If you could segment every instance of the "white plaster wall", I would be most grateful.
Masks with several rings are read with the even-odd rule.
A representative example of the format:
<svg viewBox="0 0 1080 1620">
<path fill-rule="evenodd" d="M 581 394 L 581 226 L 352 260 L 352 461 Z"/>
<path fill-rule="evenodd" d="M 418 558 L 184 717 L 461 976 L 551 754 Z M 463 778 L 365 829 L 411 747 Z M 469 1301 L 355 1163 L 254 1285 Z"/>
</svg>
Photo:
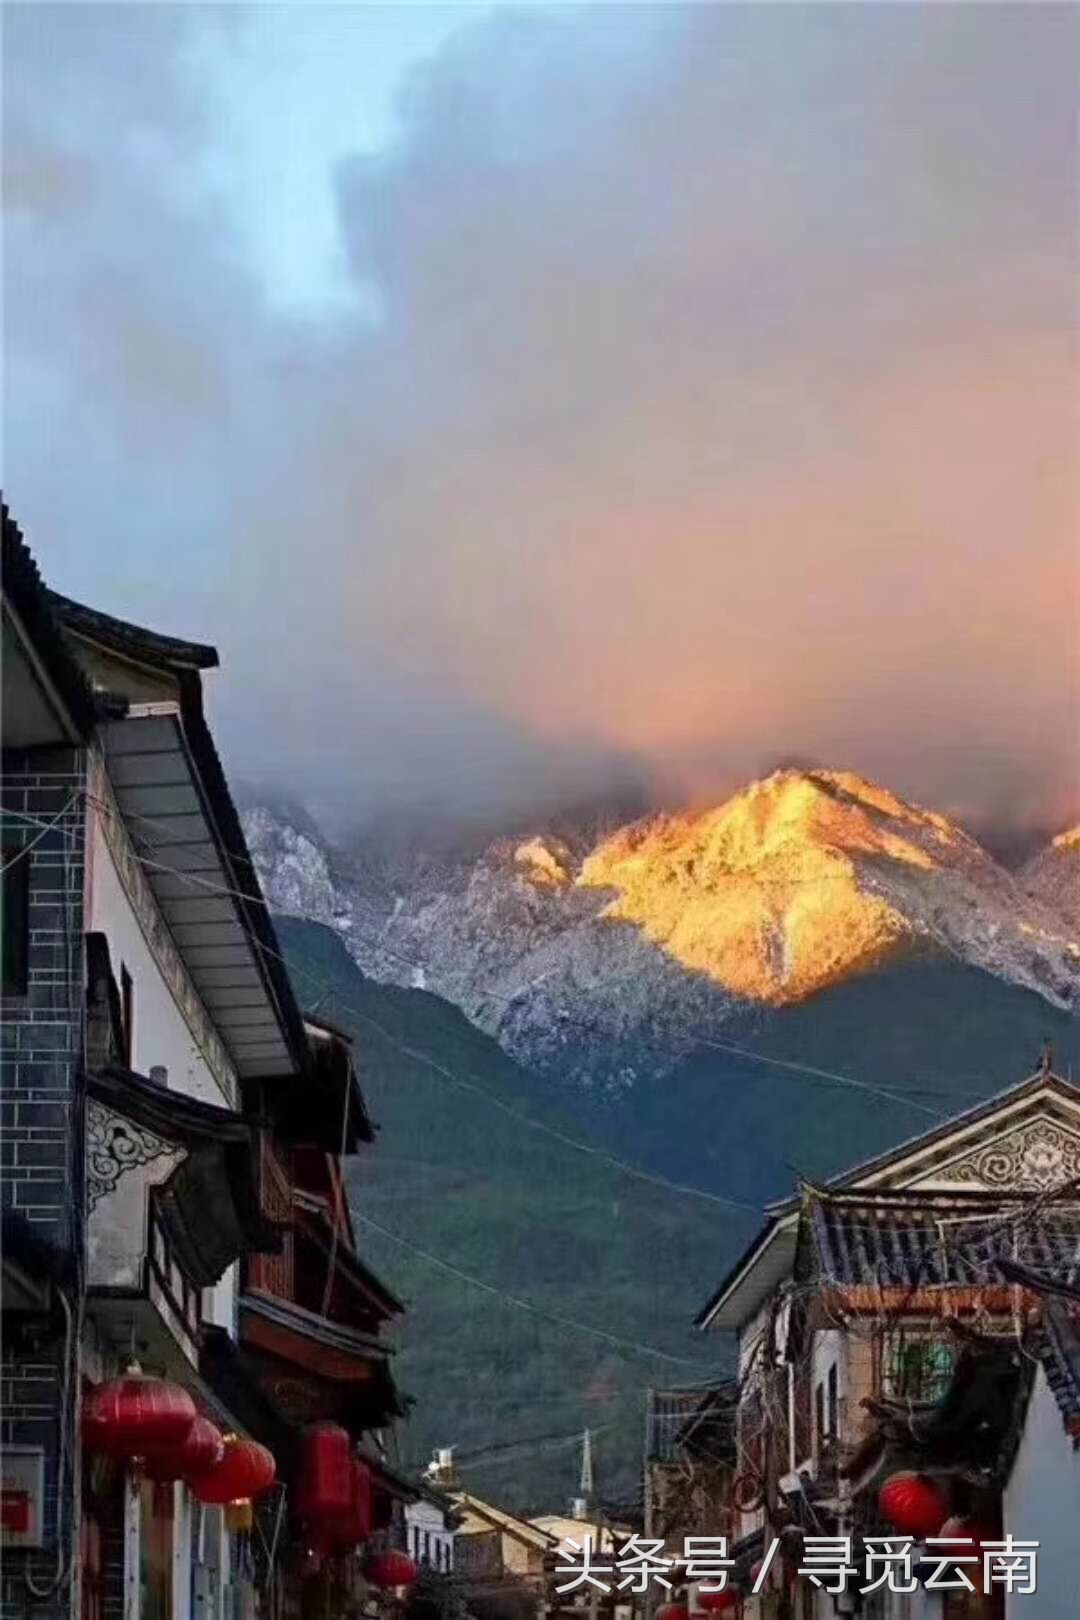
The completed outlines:
<svg viewBox="0 0 1080 1620">
<path fill-rule="evenodd" d="M 88 871 L 87 928 L 106 935 L 113 970 L 119 982 L 121 965 L 125 965 L 133 981 L 132 1067 L 145 1076 L 157 1064 L 166 1067 L 168 1088 L 220 1107 L 229 1105 L 228 1097 L 201 1052 L 147 942 L 104 835 L 101 817 L 94 815 L 91 836 L 91 858 Z M 167 1160 L 125 1172 L 113 1192 L 97 1204 L 88 1221 L 87 1241 L 90 1280 L 93 1285 L 137 1286 L 141 1279 L 140 1265 L 147 1246 L 147 1189 L 170 1172 Z M 204 1318 L 236 1335 L 237 1267 L 232 1267 L 214 1287 L 203 1291 Z"/>
<path fill-rule="evenodd" d="M 430 1535 L 431 1550 L 429 1556 L 433 1566 L 441 1569 L 446 1555 L 443 1549 L 449 1549 L 450 1569 L 453 1569 L 453 1533 L 446 1530 L 442 1512 L 433 1504 L 422 1500 L 406 1506 L 405 1513 L 409 1553 L 419 1561 L 423 1557 L 424 1534 Z M 419 1531 L 419 1545 L 415 1540 Z"/>
<path fill-rule="evenodd" d="M 144 1074 L 158 1064 L 168 1069 L 168 1087 L 219 1106 L 228 1106 L 228 1099 L 202 1055 L 145 938 L 102 831 L 101 816 L 94 815 L 88 901 L 88 929 L 103 932 L 108 940 L 113 970 L 119 982 L 121 964 L 125 965 L 133 980 L 133 1034 L 132 1067 Z"/>
<path fill-rule="evenodd" d="M 825 1415 L 828 1422 L 828 1377 L 831 1366 L 836 1365 L 837 1371 L 838 1426 L 840 1434 L 844 1434 L 848 1394 L 847 1342 L 844 1334 L 834 1328 L 815 1332 L 812 1355 L 811 1409 L 814 1413 L 814 1395 L 819 1382 L 825 1387 L 826 1397 Z M 816 1445 L 820 1438 L 815 1431 L 814 1440 Z"/>
<path fill-rule="evenodd" d="M 740 1326 L 738 1337 L 738 1370 L 740 1378 L 744 1377 L 768 1324 L 772 1301 L 771 1296 L 753 1316 Z"/>
<path fill-rule="evenodd" d="M 758 1363 L 755 1358 L 768 1325 L 772 1302 L 771 1298 L 766 1300 L 756 1313 L 740 1326 L 738 1337 L 738 1373 L 744 1389 L 744 1395 L 748 1395 L 753 1386 L 753 1378 L 747 1379 L 752 1365 L 757 1372 Z M 736 1540 L 749 1535 L 760 1529 L 764 1521 L 762 1510 L 751 1512 L 738 1512 L 736 1516 Z"/>
<path fill-rule="evenodd" d="M 161 1159 L 144 1166 L 138 1166 L 123 1172 L 111 1192 L 98 1200 L 89 1214 L 87 1225 L 88 1280 L 92 1286 L 119 1287 L 139 1287 L 142 1281 L 142 1260 L 147 1251 L 148 1233 L 148 1194 L 151 1187 L 166 1179 L 175 1161 Z"/>
<path fill-rule="evenodd" d="M 1060 1410 L 1041 1368 L 1037 1372 L 1022 1439 L 1004 1498 L 1004 1529 L 1017 1539 L 1039 1542 L 1037 1596 L 1007 1595 L 1006 1620 L 1076 1620 L 1080 1613 L 1080 1457 L 1064 1429 Z"/>
<path fill-rule="evenodd" d="M 228 1270 L 216 1285 L 203 1291 L 202 1314 L 207 1322 L 225 1328 L 235 1340 L 237 1333 L 237 1301 L 239 1268 L 235 1265 Z"/>
</svg>

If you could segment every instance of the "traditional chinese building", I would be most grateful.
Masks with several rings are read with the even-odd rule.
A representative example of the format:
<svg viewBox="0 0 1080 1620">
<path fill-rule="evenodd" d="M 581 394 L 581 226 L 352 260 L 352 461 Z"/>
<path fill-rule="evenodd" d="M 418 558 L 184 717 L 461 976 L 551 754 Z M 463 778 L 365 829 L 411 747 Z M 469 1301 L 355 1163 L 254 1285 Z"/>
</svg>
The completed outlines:
<svg viewBox="0 0 1080 1620">
<path fill-rule="evenodd" d="M 1032 1613 L 1031 1598 L 991 1591 L 960 1589 L 934 1589 L 933 1525 L 914 1534 L 915 1592 L 861 1592 L 867 1539 L 899 1533 L 882 1508 L 882 1486 L 902 1475 L 915 1475 L 924 1503 L 937 1504 L 946 1535 L 1039 1541 L 1044 1565 L 1037 1603 L 1038 1620 L 1061 1620 L 1080 1611 L 1080 1573 L 1064 1523 L 1080 1523 L 1080 1460 L 1075 1451 L 1078 1381 L 1076 1322 L 1053 1287 L 1074 1280 L 1080 1260 L 1080 1089 L 1052 1072 L 1049 1059 L 1024 1083 L 819 1187 L 803 1183 L 795 1197 L 775 1207 L 759 1236 L 722 1283 L 698 1320 L 706 1330 L 734 1332 L 739 1346 L 736 1454 L 731 1491 L 736 1586 L 746 1620 L 858 1613 L 881 1620 L 910 1616 L 972 1620 Z M 859 1578 L 830 1596 L 805 1573 L 808 1538 L 850 1537 Z"/>
<path fill-rule="evenodd" d="M 739 1390 L 734 1381 L 725 1381 L 710 1389 L 649 1390 L 647 1402 L 644 1472 L 645 1536 L 664 1543 L 665 1556 L 681 1561 L 686 1535 L 732 1537 L 731 1491 L 736 1453 L 735 1426 Z"/>
<path fill-rule="evenodd" d="M 83 1617 L 87 1620 L 225 1620 L 260 1605 L 265 1613 L 323 1613 L 342 1596 L 365 1598 L 356 1549 L 403 1542 L 403 1508 L 416 1492 L 387 1461 L 381 1431 L 402 1412 L 382 1331 L 403 1307 L 356 1251 L 342 1161 L 374 1140 L 348 1038 L 298 1009 L 203 710 L 202 676 L 218 662 L 214 649 L 160 635 L 48 593 L 6 508 L 4 512 L 4 943 L 3 1612 Z M 171 1402 L 243 1446 L 270 1448 L 270 1485 L 250 1513 L 198 1496 L 188 1476 L 152 1479 L 124 1425 L 157 1421 Z M 354 1481 L 347 1532 L 313 1557 L 299 1489 L 313 1423 L 343 1430 Z M 100 1423 L 100 1401 L 134 1362 L 135 1394 Z"/>
</svg>

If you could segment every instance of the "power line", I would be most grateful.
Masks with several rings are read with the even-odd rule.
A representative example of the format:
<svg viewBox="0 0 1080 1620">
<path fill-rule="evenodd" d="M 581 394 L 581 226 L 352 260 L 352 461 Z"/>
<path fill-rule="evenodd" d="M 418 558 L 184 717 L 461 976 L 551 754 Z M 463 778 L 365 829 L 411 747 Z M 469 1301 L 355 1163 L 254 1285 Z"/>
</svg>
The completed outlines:
<svg viewBox="0 0 1080 1620">
<path fill-rule="evenodd" d="M 903 1104 L 936 1119 L 947 1117 L 944 1113 L 919 1102 L 912 1096 L 851 1077 L 794 1061 L 768 1056 L 737 1045 L 710 1038 L 701 1037 L 700 1044 L 768 1065 L 817 1077 L 832 1083 L 865 1091 Z"/>
<path fill-rule="evenodd" d="M 789 1059 L 774 1058 L 735 1043 L 699 1035 L 693 1037 L 693 1045 L 717 1050 L 752 1061 L 800 1073 L 834 1084 L 863 1091 L 917 1110 L 930 1117 L 940 1119 L 948 1116 L 941 1110 L 935 1110 L 904 1091 L 882 1087 L 854 1077 Z M 255 895 L 187 873 L 145 855 L 140 855 L 143 864 L 177 877 L 189 884 L 247 901 L 266 902 L 261 892 Z M 368 944 L 417 971 L 426 971 L 423 964 L 384 944 L 369 939 Z M 326 919 L 296 908 L 278 907 L 278 914 L 330 928 Z M 561 1022 L 581 1029 L 593 1036 L 608 1033 L 599 1028 L 558 1009 Z M 368 1017 L 349 1004 L 334 987 L 310 974 L 312 981 L 336 996 L 342 1005 L 362 1017 Z M 510 995 L 496 991 L 489 986 L 484 992 L 492 999 L 510 1006 L 520 1000 L 520 993 Z M 102 801 L 94 799 L 94 803 L 110 814 L 119 814 Z M 134 818 L 150 825 L 158 824 L 156 819 L 135 814 Z M 639 1035 L 642 1044 L 660 1046 L 659 1042 Z M 705 1197 L 716 1197 L 696 1189 L 678 1188 Z M 718 1200 L 741 1207 L 749 1207 L 730 1200 Z M 286 958 L 270 951 L 288 966 Z M 395 1040 L 388 1032 L 382 1031 L 387 1039 Z M 594 988 L 616 981 L 609 980 Z"/>
<path fill-rule="evenodd" d="M 800 1063 L 796 1060 L 772 1058 L 743 1046 L 704 1036 L 694 1036 L 692 1044 L 808 1075 L 831 1083 L 864 1091 L 915 1109 L 934 1118 L 946 1118 L 945 1113 L 920 1103 L 909 1093 L 895 1088 L 886 1088 L 833 1071 Z M 144 864 L 178 877 L 188 883 L 250 902 L 267 903 L 261 890 L 252 894 L 184 872 L 144 855 L 139 855 Z M 427 973 L 426 965 L 369 935 L 365 942 L 370 948 L 392 957 L 415 972 Z M 340 933 L 327 919 L 301 909 L 280 906 L 275 908 L 277 914 L 331 928 L 340 939 Z M 608 1032 L 558 1008 L 558 1014 L 563 1024 L 578 1028 L 593 1036 L 608 1036 Z M 833 873 L 822 878 L 789 880 L 754 879 L 755 884 L 770 883 L 789 889 L 799 884 L 833 880 Z M 507 994 L 487 986 L 484 992 L 489 998 L 509 1006 L 520 1001 L 521 992 Z M 166 826 L 160 819 L 133 812 L 131 817 L 150 826 Z M 589 989 L 600 989 L 632 975 L 628 972 L 602 981 Z M 666 1046 L 646 1035 L 636 1035 L 638 1042 L 667 1050 Z M 120 814 L 104 801 L 86 795 L 100 808 L 115 816 Z M 848 881 L 846 874 L 835 874 L 836 879 Z M 338 996 L 344 1006 L 350 1005 Z"/>
<path fill-rule="evenodd" d="M 373 1029 L 399 1051 L 421 1063 L 456 1087 L 474 1092 L 511 1117 L 577 1151 L 593 1156 L 629 1175 L 680 1194 L 700 1198 L 721 1207 L 760 1214 L 765 1207 L 730 1199 L 654 1174 L 538 1120 L 498 1098 L 488 1088 L 463 1078 L 418 1049 L 401 1040 L 371 1015 L 347 1000 L 335 986 L 288 959 L 248 934 L 249 944 L 282 962 L 291 972 L 298 972 L 326 994 L 333 996 L 345 1010 Z M 875 1095 L 916 1110 L 936 1120 L 948 1117 L 943 1110 L 936 1110 L 905 1093 L 795 1060 L 773 1057 L 735 1043 L 698 1035 L 695 1044 L 744 1059 Z M 176 877 L 187 884 L 248 901 L 264 899 L 261 894 L 255 895 L 202 878 L 141 854 L 142 864 Z M 325 919 L 303 911 L 282 909 L 281 913 L 324 927 L 329 926 Z M 561 1012 L 562 1022 L 586 1029 L 592 1036 L 603 1031 Z M 87 798 L 104 812 L 123 820 L 112 806 L 88 794 Z M 488 989 L 491 998 L 513 1003 L 518 996 L 505 996 Z M 419 971 L 423 965 L 381 946 Z M 134 818 L 155 826 L 158 819 L 135 814 Z"/>
<path fill-rule="evenodd" d="M 80 790 L 76 790 L 70 796 L 59 812 L 48 821 L 42 821 L 37 818 L 26 816 L 22 813 L 3 810 L 2 814 L 4 819 L 14 818 L 33 822 L 41 827 L 41 831 L 27 843 L 19 848 L 0 868 L 0 875 L 6 873 L 29 854 L 44 838 L 48 833 L 60 823 L 80 797 Z"/>
<path fill-rule="evenodd" d="M 572 1443 L 581 1443 L 584 1430 L 579 1427 L 571 1433 L 561 1431 L 500 1442 L 466 1451 L 454 1449 L 453 1458 L 455 1464 L 469 1463 L 493 1454 L 555 1444 Z M 606 1432 L 616 1426 L 611 1421 L 603 1424 L 590 1426 L 590 1432 L 594 1434 Z"/>
<path fill-rule="evenodd" d="M 530 1128 L 544 1134 L 576 1151 L 603 1161 L 626 1175 L 680 1194 L 698 1198 L 720 1207 L 757 1215 L 763 1212 L 762 1206 L 731 1199 L 654 1174 L 591 1144 L 585 1143 L 505 1102 L 486 1087 L 456 1074 L 422 1050 L 403 1041 L 376 1019 L 343 997 L 335 986 L 266 945 L 248 932 L 249 943 L 259 951 L 280 961 L 290 972 L 299 973 L 318 988 L 330 992 L 341 1006 L 378 1033 L 394 1048 L 422 1064 L 454 1086 L 477 1094 L 492 1106 Z M 167 864 L 140 857 L 142 863 L 182 879 L 235 897 L 252 898 L 225 886 L 206 882 Z M 110 807 L 100 806 L 113 814 Z"/>
<path fill-rule="evenodd" d="M 387 1239 L 439 1269 L 473 1286 L 518 1308 L 558 1325 L 582 1332 L 619 1348 L 653 1356 L 674 1363 L 705 1370 L 704 1364 L 698 1360 L 678 1356 L 663 1350 L 618 1336 L 568 1317 L 547 1311 L 531 1302 L 503 1290 L 434 1255 L 394 1233 L 368 1217 L 354 1212 L 354 1218 Z"/>
</svg>

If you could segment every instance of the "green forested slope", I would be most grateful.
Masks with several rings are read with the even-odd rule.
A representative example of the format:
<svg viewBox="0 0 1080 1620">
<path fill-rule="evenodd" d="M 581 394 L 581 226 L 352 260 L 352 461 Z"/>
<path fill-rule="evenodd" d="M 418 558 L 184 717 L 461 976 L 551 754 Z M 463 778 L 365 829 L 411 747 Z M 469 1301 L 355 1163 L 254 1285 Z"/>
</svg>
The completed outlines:
<svg viewBox="0 0 1080 1620">
<path fill-rule="evenodd" d="M 694 1314 L 759 1224 L 757 1218 L 630 1177 L 601 1158 L 579 1153 L 500 1110 L 496 1101 L 662 1175 L 756 1206 L 789 1193 L 797 1174 L 822 1178 L 1024 1077 L 1034 1067 L 1044 1036 L 1054 1039 L 1058 1069 L 1080 1068 L 1078 1024 L 1031 995 L 948 960 L 926 958 L 848 983 L 792 1008 L 748 1015 L 730 1028 L 731 1041 L 773 1058 L 849 1076 L 850 1086 L 705 1045 L 662 1081 L 642 1081 L 619 1102 L 598 1102 L 574 1088 L 525 1073 L 446 1001 L 366 980 L 330 930 L 282 919 L 277 924 L 301 1001 L 354 1031 L 365 1092 L 381 1133 L 354 1161 L 352 1186 L 355 1212 L 443 1261 L 544 1310 L 683 1359 L 669 1361 L 555 1324 L 469 1284 L 359 1222 L 357 1235 L 369 1259 L 411 1303 L 400 1337 L 399 1381 L 418 1401 L 402 1437 L 403 1456 L 421 1463 L 434 1445 L 456 1445 L 473 1488 L 537 1511 L 559 1508 L 573 1492 L 577 1450 L 560 1439 L 587 1424 L 595 1430 L 600 1490 L 610 1498 L 626 1498 L 638 1488 L 645 1386 L 696 1381 L 723 1367 L 725 1347 L 693 1331 Z M 464 1088 L 433 1072 L 425 1057 L 470 1083 Z"/>
<path fill-rule="evenodd" d="M 358 1222 L 357 1235 L 367 1258 L 409 1303 L 396 1365 L 399 1382 L 418 1402 L 401 1435 L 402 1456 L 422 1463 L 436 1444 L 458 1446 L 469 1483 L 505 1502 L 539 1511 L 561 1508 L 574 1493 L 578 1447 L 561 1439 L 588 1424 L 593 1428 L 598 1487 L 610 1498 L 624 1498 L 638 1490 L 644 1392 L 649 1383 L 696 1382 L 721 1365 L 722 1347 L 693 1330 L 692 1320 L 730 1251 L 752 1233 L 756 1220 L 649 1184 L 552 1140 L 490 1104 L 488 1094 L 581 1138 L 582 1129 L 542 1103 L 546 1093 L 450 1005 L 431 995 L 383 986 L 364 979 L 334 935 L 316 925 L 277 921 L 301 1001 L 310 1006 L 333 985 L 320 1011 L 355 1032 L 362 1083 L 380 1135 L 353 1163 L 353 1210 L 439 1258 L 548 1312 L 669 1353 L 674 1361 L 612 1345 L 581 1331 L 553 1323 L 463 1282 Z M 483 1089 L 484 1094 L 455 1087 L 381 1036 L 368 1019 Z M 468 1461 L 468 1453 L 541 1437 L 552 1439 Z"/>
</svg>

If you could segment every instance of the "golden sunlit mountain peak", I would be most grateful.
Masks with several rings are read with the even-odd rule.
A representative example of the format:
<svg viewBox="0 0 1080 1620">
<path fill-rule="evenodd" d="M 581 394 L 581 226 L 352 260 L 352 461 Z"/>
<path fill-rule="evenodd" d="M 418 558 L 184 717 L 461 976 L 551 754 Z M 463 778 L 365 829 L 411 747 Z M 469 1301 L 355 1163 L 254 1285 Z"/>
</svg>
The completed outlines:
<svg viewBox="0 0 1080 1620">
<path fill-rule="evenodd" d="M 961 892 L 1009 882 L 984 850 L 944 815 L 919 808 L 853 772 L 785 769 L 754 783 L 719 806 L 699 811 L 654 816 L 619 830 L 596 847 L 582 865 L 578 883 L 614 891 L 604 916 L 633 925 L 677 961 L 741 996 L 774 1004 L 796 1001 L 882 962 L 922 936 L 934 938 L 933 906 L 940 900 L 942 877 Z"/>
</svg>

